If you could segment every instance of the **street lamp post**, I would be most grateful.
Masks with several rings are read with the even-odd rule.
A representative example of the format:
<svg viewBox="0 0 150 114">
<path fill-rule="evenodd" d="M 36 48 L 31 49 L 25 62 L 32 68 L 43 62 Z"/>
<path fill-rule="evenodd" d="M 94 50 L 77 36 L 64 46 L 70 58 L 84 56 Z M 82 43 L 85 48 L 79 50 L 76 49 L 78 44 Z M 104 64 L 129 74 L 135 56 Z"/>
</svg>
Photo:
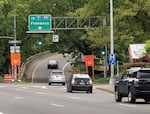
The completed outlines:
<svg viewBox="0 0 150 114">
<path fill-rule="evenodd" d="M 110 50 L 111 54 L 114 54 L 114 45 L 113 32 L 113 0 L 110 0 L 110 47 L 111 45 Z M 111 64 L 111 75 L 110 79 L 109 84 L 113 84 L 114 70 L 114 64 Z"/>
</svg>

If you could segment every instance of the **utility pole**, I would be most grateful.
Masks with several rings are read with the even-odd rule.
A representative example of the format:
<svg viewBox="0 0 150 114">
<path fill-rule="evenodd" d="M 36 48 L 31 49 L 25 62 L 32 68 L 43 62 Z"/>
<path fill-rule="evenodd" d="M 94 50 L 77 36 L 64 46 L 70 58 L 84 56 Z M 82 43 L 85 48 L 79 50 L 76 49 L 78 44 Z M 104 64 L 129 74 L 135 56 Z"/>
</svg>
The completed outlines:
<svg viewBox="0 0 150 114">
<path fill-rule="evenodd" d="M 114 54 L 114 45 L 113 32 L 113 0 L 110 0 L 110 47 L 111 45 L 110 50 L 111 54 Z M 111 64 L 111 75 L 110 79 L 109 84 L 113 84 L 114 70 L 114 64 Z"/>
<path fill-rule="evenodd" d="M 16 9 L 15 4 L 16 6 L 16 0 L 14 0 L 14 41 L 16 41 Z M 15 64 L 14 69 L 14 79 L 17 79 L 17 66 Z M 16 43 L 14 43 L 14 48 L 16 51 Z"/>
</svg>

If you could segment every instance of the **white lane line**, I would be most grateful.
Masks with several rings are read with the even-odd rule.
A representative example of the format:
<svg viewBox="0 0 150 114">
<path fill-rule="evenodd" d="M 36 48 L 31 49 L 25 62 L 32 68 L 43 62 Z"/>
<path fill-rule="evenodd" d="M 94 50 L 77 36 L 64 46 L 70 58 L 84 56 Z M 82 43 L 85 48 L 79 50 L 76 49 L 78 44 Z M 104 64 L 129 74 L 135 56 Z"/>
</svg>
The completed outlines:
<svg viewBox="0 0 150 114">
<path fill-rule="evenodd" d="M 49 104 L 52 106 L 63 108 L 65 106 L 63 105 L 53 103 Z"/>
<path fill-rule="evenodd" d="M 22 91 L 22 89 L 16 89 L 16 91 Z"/>
<path fill-rule="evenodd" d="M 41 89 L 47 89 L 47 87 L 45 86 L 32 86 L 30 87 Z"/>
<path fill-rule="evenodd" d="M 0 112 L 0 114 L 6 114 L 1 112 Z"/>
<path fill-rule="evenodd" d="M 26 87 L 20 87 L 23 89 L 29 89 Z"/>
<path fill-rule="evenodd" d="M 45 93 L 40 92 L 36 92 L 36 94 L 44 95 Z"/>
<path fill-rule="evenodd" d="M 67 98 L 79 100 L 82 98 L 76 97 L 69 97 Z"/>
<path fill-rule="evenodd" d="M 21 97 L 15 96 L 16 99 L 20 99 L 21 100 L 25 98 Z"/>
<path fill-rule="evenodd" d="M 135 105 L 123 104 L 117 104 L 123 106 L 130 107 L 134 108 L 138 106 Z"/>
<path fill-rule="evenodd" d="M 0 86 L 0 88 L 9 87 L 7 86 Z"/>
<path fill-rule="evenodd" d="M 47 87 L 46 86 L 42 86 L 42 89 L 47 89 Z"/>
<path fill-rule="evenodd" d="M 61 88 L 64 90 L 66 90 L 66 88 Z"/>
</svg>

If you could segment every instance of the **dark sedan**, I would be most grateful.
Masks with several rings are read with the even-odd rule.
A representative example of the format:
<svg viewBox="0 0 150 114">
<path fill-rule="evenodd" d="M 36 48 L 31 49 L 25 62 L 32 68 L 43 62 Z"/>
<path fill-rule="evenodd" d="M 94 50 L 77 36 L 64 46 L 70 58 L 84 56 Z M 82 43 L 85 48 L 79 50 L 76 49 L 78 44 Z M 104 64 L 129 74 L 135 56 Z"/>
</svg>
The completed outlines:
<svg viewBox="0 0 150 114">
<path fill-rule="evenodd" d="M 69 79 L 67 82 L 67 92 L 78 91 L 86 91 L 88 93 L 92 93 L 93 87 L 92 81 L 89 75 L 87 74 L 73 74 Z"/>
</svg>

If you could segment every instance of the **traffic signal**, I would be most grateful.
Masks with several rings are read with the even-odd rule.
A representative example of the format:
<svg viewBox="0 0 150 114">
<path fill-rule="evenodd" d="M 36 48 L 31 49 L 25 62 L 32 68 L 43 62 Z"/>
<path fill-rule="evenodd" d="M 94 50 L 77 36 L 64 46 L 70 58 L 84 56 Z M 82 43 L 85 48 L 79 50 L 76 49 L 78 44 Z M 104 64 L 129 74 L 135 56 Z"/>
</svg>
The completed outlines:
<svg viewBox="0 0 150 114">
<path fill-rule="evenodd" d="M 101 52 L 100 52 L 103 57 L 106 53 L 106 49 L 105 45 L 101 48 Z"/>
<path fill-rule="evenodd" d="M 38 38 L 38 45 L 42 45 L 43 41 L 42 39 L 43 39 L 42 35 L 39 35 Z"/>
</svg>

